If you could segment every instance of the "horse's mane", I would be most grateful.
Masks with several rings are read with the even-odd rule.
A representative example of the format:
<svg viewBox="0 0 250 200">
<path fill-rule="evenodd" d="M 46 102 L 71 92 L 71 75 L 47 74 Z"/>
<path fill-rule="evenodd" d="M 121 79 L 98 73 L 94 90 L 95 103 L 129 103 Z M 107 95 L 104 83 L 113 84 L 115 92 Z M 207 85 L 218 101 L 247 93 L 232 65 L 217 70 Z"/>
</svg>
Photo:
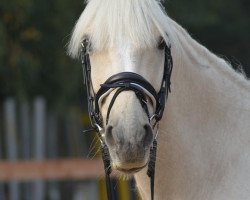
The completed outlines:
<svg viewBox="0 0 250 200">
<path fill-rule="evenodd" d="M 167 41 L 166 33 L 169 28 L 167 22 L 167 16 L 159 1 L 153 0 L 88 0 L 86 7 L 76 24 L 69 44 L 68 51 L 71 56 L 76 57 L 79 55 L 79 50 L 81 42 L 86 34 L 91 39 L 92 47 L 98 50 L 111 48 L 120 43 L 121 45 L 120 39 L 125 38 L 138 48 L 145 48 L 155 46 L 158 41 L 158 36 L 163 36 Z M 157 33 L 159 33 L 157 37 Z"/>
</svg>

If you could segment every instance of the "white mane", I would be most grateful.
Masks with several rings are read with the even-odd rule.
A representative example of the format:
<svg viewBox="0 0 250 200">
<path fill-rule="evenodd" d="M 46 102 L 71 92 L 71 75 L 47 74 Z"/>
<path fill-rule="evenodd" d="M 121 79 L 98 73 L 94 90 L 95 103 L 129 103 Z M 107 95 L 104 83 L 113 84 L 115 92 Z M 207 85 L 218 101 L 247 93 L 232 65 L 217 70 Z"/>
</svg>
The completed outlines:
<svg viewBox="0 0 250 200">
<path fill-rule="evenodd" d="M 89 0 L 89 1 L 85 9 L 75 26 L 68 49 L 69 54 L 73 57 L 78 57 L 81 42 L 86 34 L 91 39 L 92 47 L 98 50 L 111 48 L 120 43 L 121 38 L 125 38 L 130 41 L 136 46 L 134 47 L 145 48 L 155 46 L 158 41 L 158 36 L 162 35 L 166 40 L 166 31 L 170 36 L 168 22 L 168 18 L 163 10 L 159 1 L 151 0 L 125 0 L 121 1 L 115 0 Z M 156 36 L 157 31 L 160 35 Z"/>
</svg>

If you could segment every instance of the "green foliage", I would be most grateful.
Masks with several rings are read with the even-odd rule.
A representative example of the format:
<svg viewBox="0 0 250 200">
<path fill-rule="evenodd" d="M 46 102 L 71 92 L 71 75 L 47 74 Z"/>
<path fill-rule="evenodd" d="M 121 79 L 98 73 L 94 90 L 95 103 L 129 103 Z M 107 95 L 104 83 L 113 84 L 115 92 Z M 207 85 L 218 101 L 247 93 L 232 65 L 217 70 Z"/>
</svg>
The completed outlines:
<svg viewBox="0 0 250 200">
<path fill-rule="evenodd" d="M 66 45 L 73 27 L 84 7 L 83 0 L 68 1 L 64 0 L 55 0 L 51 1 L 39 0 L 1 0 L 0 6 L 0 101 L 8 96 L 14 96 L 20 99 L 32 99 L 34 96 L 41 95 L 45 96 L 50 106 L 58 106 L 58 104 L 72 103 L 73 99 L 80 100 L 82 84 L 81 69 L 79 63 L 71 60 L 66 54 Z M 168 13 L 172 17 L 190 32 L 199 41 L 213 51 L 220 55 L 237 58 L 243 65 L 248 73 L 250 73 L 250 69 L 246 68 L 250 62 L 250 36 L 250 4 L 248 0 L 212 0 L 208 1 L 192 0 L 178 0 L 170 1 L 164 3 Z"/>
<path fill-rule="evenodd" d="M 29 99 L 39 95 L 45 96 L 51 106 L 60 103 L 67 103 L 71 101 L 72 95 L 79 95 L 75 92 L 80 90 L 81 68 L 66 55 L 66 46 L 73 26 L 84 7 L 81 0 L 71 2 L 63 0 L 50 1 L 36 0 L 21 0 L 17 1 L 11 0 L 7 2 L 1 1 L 0 6 L 0 83 L 1 87 L 0 94 L 0 100 L 8 96 L 14 96 L 20 99 Z"/>
</svg>

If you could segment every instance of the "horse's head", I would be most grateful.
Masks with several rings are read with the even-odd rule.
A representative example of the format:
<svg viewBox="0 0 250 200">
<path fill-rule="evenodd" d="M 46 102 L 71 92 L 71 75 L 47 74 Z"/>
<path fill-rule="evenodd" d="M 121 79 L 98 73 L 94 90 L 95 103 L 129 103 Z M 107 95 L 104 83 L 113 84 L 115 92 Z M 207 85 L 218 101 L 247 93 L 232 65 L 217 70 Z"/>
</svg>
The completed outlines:
<svg viewBox="0 0 250 200">
<path fill-rule="evenodd" d="M 114 5 L 108 4 L 108 1 L 98 1 L 98 12 L 94 12 L 95 5 L 93 0 L 89 3 L 77 24 L 70 45 L 70 53 L 74 56 L 78 53 L 81 40 L 88 39 L 88 54 L 90 59 L 91 69 L 91 79 L 94 93 L 98 93 L 103 84 L 113 75 L 123 72 L 132 72 L 139 75 L 149 82 L 156 92 L 159 92 L 162 86 L 165 57 L 164 51 L 167 38 L 164 30 L 160 29 L 160 21 L 156 20 L 161 18 L 162 13 L 153 13 L 149 8 L 159 6 L 158 2 L 150 0 L 143 2 L 133 0 L 133 3 L 126 1 L 118 2 L 125 5 L 118 5 L 116 1 L 112 1 Z M 137 89 L 125 89 L 119 92 L 119 87 L 113 88 L 109 86 L 111 89 L 100 95 L 98 100 L 98 104 L 104 132 L 103 138 L 108 147 L 111 159 L 112 167 L 119 171 L 127 173 L 133 173 L 141 169 L 146 166 L 149 160 L 149 154 L 155 132 L 149 119 L 154 113 L 156 109 L 156 101 L 153 95 L 145 88 L 139 88 L 139 95 Z"/>
<path fill-rule="evenodd" d="M 137 91 L 131 90 L 130 89 L 117 93 L 119 89 L 117 88 L 105 93 L 99 100 L 99 105 L 105 132 L 104 137 L 110 153 L 113 168 L 125 172 L 134 172 L 142 168 L 147 164 L 149 156 L 149 150 L 152 143 L 154 133 L 149 118 L 154 114 L 156 101 L 149 92 L 143 91 L 145 99 L 138 98 Z M 164 61 L 164 50 L 165 42 L 159 35 L 159 44 L 155 47 L 144 49 L 137 48 L 133 45 L 125 42 L 119 46 L 113 49 L 100 51 L 101 52 L 90 52 L 90 57 L 92 72 L 92 82 L 95 93 L 97 93 L 101 85 L 112 76 L 121 72 L 133 72 L 145 78 L 153 87 L 157 92 L 160 89 L 162 81 Z"/>
</svg>

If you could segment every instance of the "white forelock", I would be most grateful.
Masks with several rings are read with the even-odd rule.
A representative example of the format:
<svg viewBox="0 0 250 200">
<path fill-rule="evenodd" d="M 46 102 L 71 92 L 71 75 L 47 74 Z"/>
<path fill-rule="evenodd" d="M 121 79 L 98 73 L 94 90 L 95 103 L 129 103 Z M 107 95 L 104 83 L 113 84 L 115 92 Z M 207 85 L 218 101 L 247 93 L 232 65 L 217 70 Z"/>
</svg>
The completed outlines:
<svg viewBox="0 0 250 200">
<path fill-rule="evenodd" d="M 79 53 L 80 44 L 86 34 L 90 38 L 92 47 L 98 50 L 111 48 L 121 43 L 124 38 L 132 43 L 136 48 L 146 48 L 155 46 L 158 41 L 158 37 L 162 35 L 166 41 L 166 31 L 169 37 L 169 34 L 168 18 L 159 1 L 153 0 L 88 0 L 86 7 L 76 24 L 69 44 L 68 51 L 72 57 L 77 57 Z"/>
</svg>

